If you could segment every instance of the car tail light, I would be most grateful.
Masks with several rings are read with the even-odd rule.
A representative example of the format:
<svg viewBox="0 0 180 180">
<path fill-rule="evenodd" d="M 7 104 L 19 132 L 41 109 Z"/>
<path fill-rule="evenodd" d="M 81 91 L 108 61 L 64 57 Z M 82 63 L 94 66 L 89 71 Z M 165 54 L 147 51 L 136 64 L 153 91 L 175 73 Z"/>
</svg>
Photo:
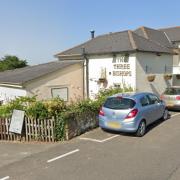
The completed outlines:
<svg viewBox="0 0 180 180">
<path fill-rule="evenodd" d="M 176 100 L 180 100 L 180 96 L 176 96 Z"/>
<path fill-rule="evenodd" d="M 164 95 L 162 94 L 160 97 L 161 101 L 162 100 L 164 99 Z"/>
<path fill-rule="evenodd" d="M 101 106 L 99 113 L 99 115 L 104 116 L 105 115 L 102 109 L 102 108 Z"/>
<path fill-rule="evenodd" d="M 133 109 L 127 116 L 125 119 L 133 118 L 137 115 L 138 111 L 138 109 Z"/>
</svg>

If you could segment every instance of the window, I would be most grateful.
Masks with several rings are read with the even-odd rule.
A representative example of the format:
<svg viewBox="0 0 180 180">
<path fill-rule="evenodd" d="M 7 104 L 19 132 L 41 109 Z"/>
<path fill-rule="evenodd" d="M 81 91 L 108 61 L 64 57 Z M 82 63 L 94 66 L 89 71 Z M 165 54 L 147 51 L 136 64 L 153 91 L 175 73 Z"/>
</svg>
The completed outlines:
<svg viewBox="0 0 180 180">
<path fill-rule="evenodd" d="M 68 101 L 68 88 L 66 87 L 62 88 L 53 88 L 51 89 L 51 93 L 53 98 L 59 97 L 61 99 L 65 101 Z"/>
<path fill-rule="evenodd" d="M 180 88 L 166 88 L 165 92 L 164 93 L 164 94 L 169 95 L 179 95 L 180 93 Z"/>
<path fill-rule="evenodd" d="M 148 94 L 149 101 L 150 99 L 150 104 L 156 104 L 160 102 L 159 98 L 157 96 L 150 94 L 149 96 Z"/>
<path fill-rule="evenodd" d="M 116 109 L 130 109 L 134 107 L 136 103 L 134 103 L 136 102 L 132 100 L 127 98 L 115 97 L 111 97 L 109 98 L 105 101 L 104 106 L 105 108 Z"/>
<path fill-rule="evenodd" d="M 149 105 L 149 99 L 145 96 L 141 98 L 140 101 L 140 102 L 142 106 L 146 106 Z"/>
<path fill-rule="evenodd" d="M 114 83 L 114 87 L 117 88 L 121 88 L 121 84 L 119 83 Z"/>
</svg>

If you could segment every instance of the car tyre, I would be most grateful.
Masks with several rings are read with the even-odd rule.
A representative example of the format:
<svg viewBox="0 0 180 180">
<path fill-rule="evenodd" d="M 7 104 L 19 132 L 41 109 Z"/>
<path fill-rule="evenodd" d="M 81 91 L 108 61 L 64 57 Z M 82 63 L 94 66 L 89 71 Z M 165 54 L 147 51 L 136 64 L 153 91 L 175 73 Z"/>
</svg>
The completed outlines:
<svg viewBox="0 0 180 180">
<path fill-rule="evenodd" d="M 169 117 L 169 112 L 167 108 L 164 110 L 164 111 L 162 119 L 165 120 L 167 120 Z"/>
<path fill-rule="evenodd" d="M 146 131 L 146 124 L 144 120 L 142 121 L 141 121 L 138 128 L 136 132 L 136 136 L 139 137 L 141 137 L 145 135 Z"/>
</svg>

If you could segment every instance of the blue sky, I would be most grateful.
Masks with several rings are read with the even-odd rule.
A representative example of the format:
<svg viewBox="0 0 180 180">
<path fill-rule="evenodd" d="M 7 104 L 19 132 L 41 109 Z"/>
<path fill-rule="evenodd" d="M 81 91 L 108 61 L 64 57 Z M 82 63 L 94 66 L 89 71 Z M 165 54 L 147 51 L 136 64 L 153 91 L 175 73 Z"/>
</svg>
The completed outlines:
<svg viewBox="0 0 180 180">
<path fill-rule="evenodd" d="M 29 64 L 38 64 L 54 60 L 56 59 L 52 56 L 57 53 L 87 40 L 90 38 L 89 30 L 93 29 L 96 31 L 96 35 L 130 29 L 135 29 L 140 26 L 148 26 L 153 28 L 157 28 L 175 26 L 180 26 L 180 12 L 179 14 L 180 0 L 174 0 L 169 1 L 161 0 L 151 0 L 147 1 L 143 0 L 89 0 L 0 0 L 0 57 L 8 54 L 11 55 L 16 55 L 21 58 L 27 60 Z"/>
</svg>

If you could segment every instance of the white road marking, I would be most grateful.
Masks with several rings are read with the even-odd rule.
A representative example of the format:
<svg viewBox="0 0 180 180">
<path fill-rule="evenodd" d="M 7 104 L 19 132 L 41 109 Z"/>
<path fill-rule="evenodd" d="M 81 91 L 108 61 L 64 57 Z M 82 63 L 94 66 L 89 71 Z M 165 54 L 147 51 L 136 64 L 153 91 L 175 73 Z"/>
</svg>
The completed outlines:
<svg viewBox="0 0 180 180">
<path fill-rule="evenodd" d="M 103 140 L 99 140 L 91 138 L 87 138 L 83 137 L 85 138 L 82 137 L 78 139 L 90 141 L 97 142 L 101 143 L 102 141 Z"/>
<path fill-rule="evenodd" d="M 79 149 L 76 149 L 72 151 L 64 154 L 56 157 L 47 161 L 47 163 L 49 163 L 62 158 L 70 155 L 75 153 L 79 151 Z"/>
<path fill-rule="evenodd" d="M 104 142 L 109 141 L 110 140 L 119 136 L 120 135 L 114 135 L 114 136 L 107 138 L 101 141 Z"/>
<path fill-rule="evenodd" d="M 120 135 L 115 135 L 113 136 L 112 136 L 108 138 L 101 140 L 90 138 L 88 138 L 82 137 L 78 139 L 84 140 L 96 142 L 101 143 L 108 141 L 119 136 Z"/>
<path fill-rule="evenodd" d="M 6 180 L 10 178 L 11 177 L 7 176 L 0 179 L 1 180 Z"/>
<path fill-rule="evenodd" d="M 108 138 L 102 140 L 91 138 L 81 137 L 78 139 L 89 141 L 101 143 L 103 143 L 110 140 L 119 136 L 120 135 L 115 135 L 113 136 L 112 136 Z M 180 113 L 176 113 L 176 114 L 171 115 L 171 117 L 176 117 L 174 116 L 180 115 Z"/>
<path fill-rule="evenodd" d="M 169 117 L 173 117 L 179 115 L 180 115 L 180 113 L 177 113 L 172 115 Z"/>
</svg>

